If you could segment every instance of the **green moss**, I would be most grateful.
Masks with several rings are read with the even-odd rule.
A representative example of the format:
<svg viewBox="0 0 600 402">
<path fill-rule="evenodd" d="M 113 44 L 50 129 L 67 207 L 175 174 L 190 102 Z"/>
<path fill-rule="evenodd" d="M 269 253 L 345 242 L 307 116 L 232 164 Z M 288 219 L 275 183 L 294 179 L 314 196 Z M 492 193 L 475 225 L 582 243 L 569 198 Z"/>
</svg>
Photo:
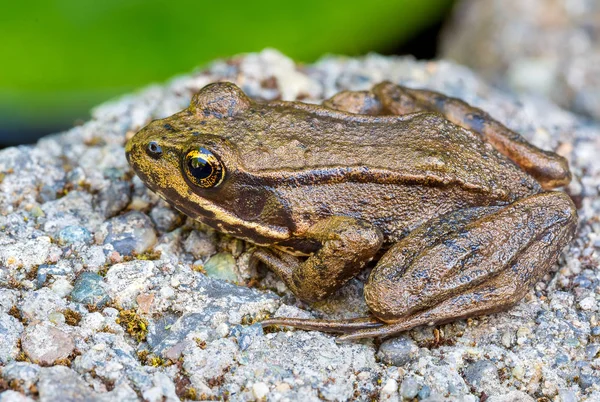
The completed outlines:
<svg viewBox="0 0 600 402">
<path fill-rule="evenodd" d="M 131 309 L 132 310 L 121 310 L 118 317 L 116 321 L 119 324 L 124 328 L 126 332 L 139 342 L 143 342 L 146 338 L 148 331 L 148 321 L 139 315 L 137 314 L 135 310 Z"/>
</svg>

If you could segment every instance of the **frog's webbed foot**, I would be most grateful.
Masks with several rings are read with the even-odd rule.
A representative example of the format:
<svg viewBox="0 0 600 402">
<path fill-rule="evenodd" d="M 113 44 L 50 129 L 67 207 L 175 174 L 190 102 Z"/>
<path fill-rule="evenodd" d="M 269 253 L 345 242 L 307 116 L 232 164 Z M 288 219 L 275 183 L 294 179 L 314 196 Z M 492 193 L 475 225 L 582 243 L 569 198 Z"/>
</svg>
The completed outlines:
<svg viewBox="0 0 600 402">
<path fill-rule="evenodd" d="M 324 299 L 353 277 L 358 274 L 365 264 L 372 259 L 381 247 L 383 240 L 382 232 L 371 224 L 354 218 L 338 216 L 332 216 L 316 223 L 304 234 L 305 238 L 318 241 L 322 246 L 303 262 L 296 257 L 276 249 L 259 248 L 254 253 L 254 257 L 263 262 L 277 274 L 294 294 L 305 301 L 316 301 Z"/>
<path fill-rule="evenodd" d="M 436 112 L 445 116 L 449 121 L 475 132 L 492 145 L 501 153 L 510 159 L 533 177 L 546 189 L 563 186 L 570 182 L 571 176 L 566 159 L 552 152 L 542 150 L 525 140 L 522 136 L 506 127 L 482 110 L 472 106 L 459 99 L 450 97 L 437 92 L 418 89 L 413 89 L 397 85 L 390 82 L 383 82 L 373 87 L 372 91 L 344 91 L 323 102 L 325 106 L 347 112 L 374 115 L 401 115 L 425 111 Z"/>
<path fill-rule="evenodd" d="M 492 313 L 507 309 L 519 301 L 533 284 L 540 280 L 557 258 L 562 249 L 571 239 L 575 231 L 577 218 L 573 203 L 565 193 L 547 192 L 531 196 L 507 206 L 471 208 L 450 213 L 425 223 L 391 248 L 373 270 L 365 287 L 365 299 L 374 316 L 385 325 L 378 325 L 376 320 L 366 319 L 362 328 L 353 328 L 344 321 L 330 322 L 273 319 L 270 323 L 296 326 L 303 328 L 348 333 L 339 338 L 340 341 L 380 336 L 391 336 L 418 326 L 438 324 L 472 316 Z"/>
</svg>

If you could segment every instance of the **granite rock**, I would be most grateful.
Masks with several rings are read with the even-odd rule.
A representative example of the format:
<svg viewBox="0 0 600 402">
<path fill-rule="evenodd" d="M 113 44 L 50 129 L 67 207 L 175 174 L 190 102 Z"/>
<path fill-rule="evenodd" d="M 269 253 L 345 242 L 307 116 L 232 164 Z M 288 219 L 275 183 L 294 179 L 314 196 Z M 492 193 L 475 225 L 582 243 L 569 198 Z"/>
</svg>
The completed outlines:
<svg viewBox="0 0 600 402">
<path fill-rule="evenodd" d="M 430 401 L 478 401 L 485 392 L 488 402 L 545 399 L 600 400 L 598 377 L 600 334 L 597 298 L 599 286 L 600 208 L 600 128 L 539 97 L 518 98 L 488 86 L 467 68 L 446 61 L 422 62 L 413 59 L 371 55 L 361 58 L 329 57 L 301 68 L 279 53 L 269 50 L 215 63 L 205 69 L 112 101 L 94 109 L 91 120 L 66 132 L 42 139 L 37 145 L 0 150 L 0 293 L 1 377 L 7 384 L 23 384 L 1 398 L 75 401 L 217 399 L 236 401 L 273 400 L 401 400 L 404 396 Z M 343 89 L 363 90 L 384 79 L 412 86 L 439 90 L 482 108 L 542 148 L 555 150 L 570 159 L 575 181 L 566 189 L 577 203 L 580 222 L 576 239 L 564 250 L 555 268 L 517 305 L 505 312 L 439 326 L 418 328 L 380 345 L 372 340 L 338 344 L 333 335 L 297 330 L 265 332 L 257 322 L 274 314 L 303 317 L 348 318 L 367 314 L 361 287 L 369 272 L 362 273 L 329 299 L 313 305 L 299 302 L 273 273 L 250 262 L 251 247 L 180 216 L 132 175 L 122 149 L 126 139 L 154 118 L 167 116 L 186 107 L 193 93 L 210 82 L 229 79 L 238 83 L 249 95 L 263 99 L 296 99 L 317 103 Z M 223 255 L 232 283 L 204 274 L 201 270 L 216 255 Z M 22 352 L 50 368 L 24 360 Z M 54 354 L 47 358 L 43 348 L 51 348 Z"/>
</svg>

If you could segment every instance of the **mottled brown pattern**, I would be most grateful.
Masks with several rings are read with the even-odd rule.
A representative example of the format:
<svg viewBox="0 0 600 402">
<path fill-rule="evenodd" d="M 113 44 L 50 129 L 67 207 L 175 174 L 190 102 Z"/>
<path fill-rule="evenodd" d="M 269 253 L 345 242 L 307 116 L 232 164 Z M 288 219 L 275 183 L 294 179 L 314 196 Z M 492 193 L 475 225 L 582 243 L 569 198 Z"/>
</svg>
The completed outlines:
<svg viewBox="0 0 600 402">
<path fill-rule="evenodd" d="M 482 111 L 455 99 L 433 92 L 404 88 L 387 82 L 375 86 L 372 91 L 340 93 L 320 106 L 293 102 L 255 103 L 232 83 L 212 83 L 195 95 L 189 108 L 170 117 L 152 122 L 129 141 L 126 148 L 129 162 L 145 183 L 178 209 L 216 229 L 261 245 L 254 256 L 272 268 L 298 297 L 311 301 L 324 299 L 358 273 L 368 261 L 390 248 L 375 267 L 365 288 L 365 297 L 375 317 L 351 322 L 331 322 L 316 320 L 272 319 L 264 324 L 280 324 L 350 333 L 346 338 L 389 335 L 426 323 L 436 323 L 506 308 L 516 302 L 548 269 L 573 234 L 577 217 L 571 200 L 562 193 L 542 191 L 569 183 L 570 173 L 565 159 L 553 153 L 538 149 Z M 206 180 L 215 187 L 202 189 L 181 165 L 187 154 L 202 147 L 216 157 L 226 172 L 223 180 Z M 147 150 L 150 143 L 160 146 L 161 156 Z M 291 254 L 309 256 L 304 261 Z"/>
</svg>

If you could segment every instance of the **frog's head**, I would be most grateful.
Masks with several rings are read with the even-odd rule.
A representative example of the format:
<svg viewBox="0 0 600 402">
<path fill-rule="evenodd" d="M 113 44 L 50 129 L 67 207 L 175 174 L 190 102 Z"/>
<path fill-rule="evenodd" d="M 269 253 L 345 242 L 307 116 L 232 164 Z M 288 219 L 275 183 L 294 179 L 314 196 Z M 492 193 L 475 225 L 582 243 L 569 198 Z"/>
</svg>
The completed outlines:
<svg viewBox="0 0 600 402">
<path fill-rule="evenodd" d="M 127 160 L 141 180 L 152 190 L 183 213 L 221 231 L 261 244 L 267 244 L 286 239 L 289 235 L 288 217 L 274 194 L 265 186 L 261 185 L 254 176 L 244 170 L 235 147 L 222 133 L 223 121 L 231 119 L 251 106 L 252 102 L 238 87 L 230 83 L 215 83 L 207 86 L 194 96 L 189 108 L 167 118 L 153 121 L 133 136 L 126 145 Z"/>
</svg>

